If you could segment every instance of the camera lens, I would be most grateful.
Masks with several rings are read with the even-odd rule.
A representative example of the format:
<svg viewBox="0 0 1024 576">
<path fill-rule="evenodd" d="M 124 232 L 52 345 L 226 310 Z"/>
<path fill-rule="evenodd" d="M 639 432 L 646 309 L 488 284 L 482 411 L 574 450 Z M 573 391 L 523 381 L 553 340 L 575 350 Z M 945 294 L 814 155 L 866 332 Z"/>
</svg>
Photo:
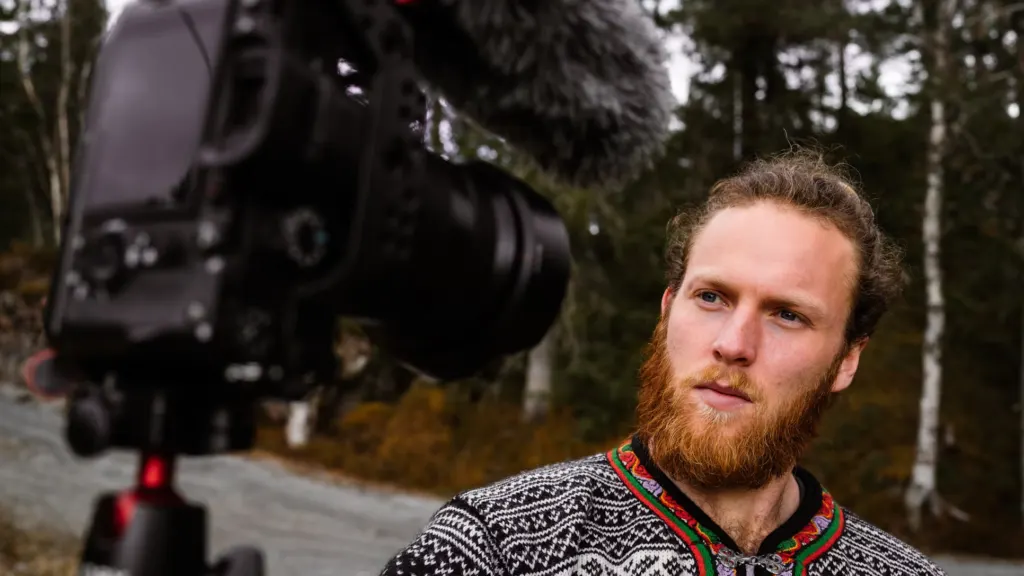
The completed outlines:
<svg viewBox="0 0 1024 576">
<path fill-rule="evenodd" d="M 568 231 L 550 202 L 525 184 L 483 161 L 454 166 L 437 156 L 428 156 L 426 176 L 415 197 L 394 194 L 383 211 L 385 226 L 378 249 L 364 251 L 361 256 L 377 253 L 378 263 L 391 261 L 386 270 L 377 268 L 388 279 L 365 283 L 377 288 L 358 299 L 382 321 L 371 334 L 385 349 L 414 369 L 445 381 L 470 376 L 501 356 L 531 348 L 544 337 L 560 311 L 569 279 L 571 259 Z M 353 283 L 367 277 L 357 274 Z"/>
</svg>

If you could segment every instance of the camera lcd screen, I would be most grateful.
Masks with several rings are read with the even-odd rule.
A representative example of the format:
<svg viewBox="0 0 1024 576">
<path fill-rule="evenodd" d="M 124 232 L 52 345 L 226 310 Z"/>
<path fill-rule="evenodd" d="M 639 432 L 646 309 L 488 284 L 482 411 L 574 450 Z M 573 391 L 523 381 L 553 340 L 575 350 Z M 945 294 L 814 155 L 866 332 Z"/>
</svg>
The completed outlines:
<svg viewBox="0 0 1024 576">
<path fill-rule="evenodd" d="M 85 203 L 93 208 L 135 205 L 171 206 L 180 203 L 187 193 L 188 177 L 201 135 L 226 3 L 222 0 L 208 0 L 204 2 L 185 2 L 147 14 L 133 15 L 115 34 L 101 64 L 104 77 L 95 86 L 90 131 L 90 174 Z"/>
</svg>

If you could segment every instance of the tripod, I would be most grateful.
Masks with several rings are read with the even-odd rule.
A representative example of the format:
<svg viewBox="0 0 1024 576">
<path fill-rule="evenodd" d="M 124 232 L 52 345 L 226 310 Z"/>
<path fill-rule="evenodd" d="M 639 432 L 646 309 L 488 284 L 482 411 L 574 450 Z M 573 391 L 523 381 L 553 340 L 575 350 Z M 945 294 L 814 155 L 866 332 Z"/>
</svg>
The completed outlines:
<svg viewBox="0 0 1024 576">
<path fill-rule="evenodd" d="M 188 502 L 175 485 L 175 464 L 181 455 L 212 455 L 251 448 L 254 442 L 256 401 L 242 395 L 209 394 L 225 384 L 188 391 L 179 386 L 119 386 L 77 385 L 68 399 L 66 438 L 75 454 L 92 458 L 109 448 L 128 448 L 140 452 L 136 485 L 118 493 L 104 493 L 97 498 L 81 555 L 79 576 L 263 576 L 264 570 L 263 554 L 254 547 L 239 547 L 229 550 L 210 565 L 207 561 L 207 511 L 203 505 Z"/>
</svg>

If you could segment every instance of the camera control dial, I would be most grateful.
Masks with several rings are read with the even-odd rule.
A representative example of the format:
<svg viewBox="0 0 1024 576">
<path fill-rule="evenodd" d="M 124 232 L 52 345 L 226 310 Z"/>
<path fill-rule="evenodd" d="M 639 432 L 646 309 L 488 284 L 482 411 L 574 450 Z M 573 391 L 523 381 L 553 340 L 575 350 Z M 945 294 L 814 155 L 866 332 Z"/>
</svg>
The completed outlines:
<svg viewBox="0 0 1024 576">
<path fill-rule="evenodd" d="M 288 257 L 301 267 L 306 268 L 317 265 L 324 257 L 327 251 L 329 240 L 329 233 L 323 220 L 319 214 L 311 209 L 303 207 L 294 210 L 285 215 L 281 221 L 281 232 Z"/>
<path fill-rule="evenodd" d="M 95 234 L 75 239 L 74 245 L 78 255 L 74 277 L 81 280 L 75 283 L 76 287 L 90 292 L 101 291 L 105 293 L 115 292 L 125 279 L 128 271 L 125 261 L 125 253 L 128 243 L 126 236 L 127 226 L 122 220 L 117 219 L 106 222 Z"/>
</svg>

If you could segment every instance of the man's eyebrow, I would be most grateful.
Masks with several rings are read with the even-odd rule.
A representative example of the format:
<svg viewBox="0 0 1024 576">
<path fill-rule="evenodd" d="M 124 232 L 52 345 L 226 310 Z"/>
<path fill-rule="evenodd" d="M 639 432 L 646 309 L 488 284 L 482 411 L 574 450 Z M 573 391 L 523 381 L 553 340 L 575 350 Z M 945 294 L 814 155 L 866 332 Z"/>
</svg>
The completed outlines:
<svg viewBox="0 0 1024 576">
<path fill-rule="evenodd" d="M 824 308 L 811 300 L 798 297 L 794 298 L 790 297 L 773 297 L 765 300 L 766 307 L 775 308 L 783 308 L 804 314 L 812 319 L 822 319 L 825 315 Z"/>
<path fill-rule="evenodd" d="M 733 290 L 726 281 L 715 275 L 704 273 L 698 273 L 691 278 L 689 282 L 690 285 L 702 284 L 727 293 L 731 292 Z"/>
<path fill-rule="evenodd" d="M 771 296 L 762 303 L 769 308 L 784 308 L 803 313 L 813 319 L 825 318 L 825 307 L 812 298 L 802 296 L 798 294 L 783 296 Z M 691 285 L 702 284 L 723 292 L 728 295 L 736 291 L 729 283 L 720 277 L 712 274 L 700 273 L 693 276 L 689 283 Z"/>
</svg>

